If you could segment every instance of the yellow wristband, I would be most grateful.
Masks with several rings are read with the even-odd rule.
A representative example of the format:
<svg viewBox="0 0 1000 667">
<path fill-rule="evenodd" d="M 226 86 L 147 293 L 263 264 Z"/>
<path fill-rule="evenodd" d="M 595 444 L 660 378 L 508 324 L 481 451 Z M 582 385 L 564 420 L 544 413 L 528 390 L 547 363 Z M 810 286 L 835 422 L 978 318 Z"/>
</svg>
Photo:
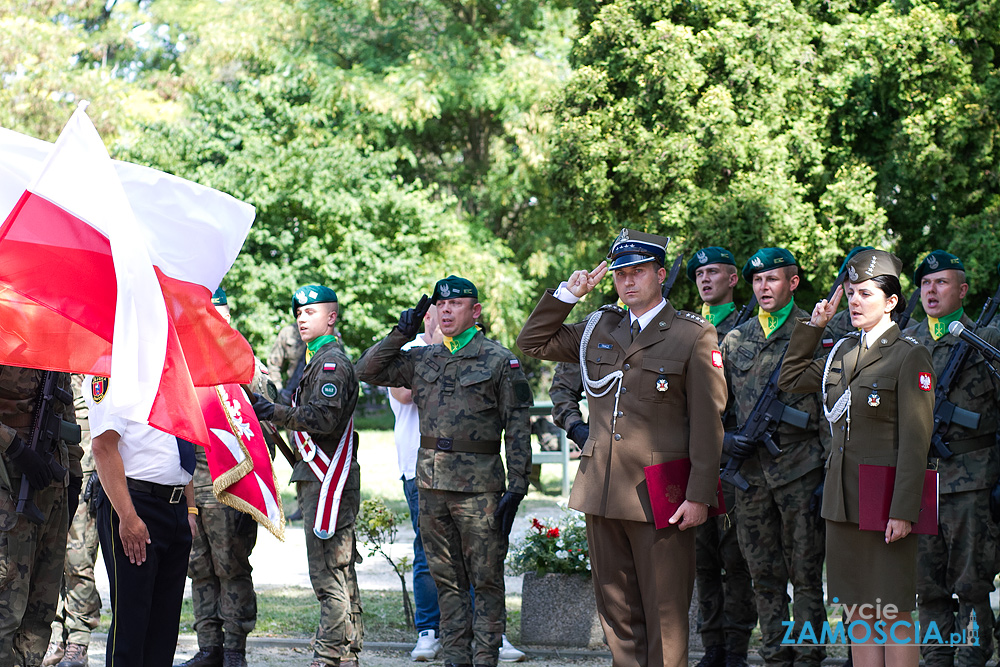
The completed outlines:
<svg viewBox="0 0 1000 667">
<path fill-rule="evenodd" d="M 199 515 L 199 510 L 198 508 L 193 506 L 189 506 L 187 509 L 188 514 L 197 515 Z"/>
</svg>

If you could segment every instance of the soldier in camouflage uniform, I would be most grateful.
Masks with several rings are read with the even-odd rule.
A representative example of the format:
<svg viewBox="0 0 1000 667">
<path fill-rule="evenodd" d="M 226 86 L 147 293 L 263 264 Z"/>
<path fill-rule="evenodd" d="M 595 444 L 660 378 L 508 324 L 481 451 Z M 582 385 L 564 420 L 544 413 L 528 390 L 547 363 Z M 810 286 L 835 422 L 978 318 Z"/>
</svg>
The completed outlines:
<svg viewBox="0 0 1000 667">
<path fill-rule="evenodd" d="M 195 516 L 198 532 L 193 539 L 187 575 L 192 579 L 191 586 L 195 621 L 194 627 L 198 637 L 199 652 L 180 667 L 245 667 L 246 638 L 256 625 L 257 607 L 249 559 L 257 538 L 257 523 L 250 515 L 228 506 L 216 498 L 204 448 L 198 447 L 195 451 L 196 468 L 193 475 L 194 499 L 198 512 Z M 269 374 L 258 360 L 252 390 L 275 400 L 278 392 L 267 381 Z M 221 287 L 213 294 L 212 303 L 228 323 L 231 319 L 226 293 Z"/>
<path fill-rule="evenodd" d="M 91 633 L 100 623 L 101 601 L 95 580 L 94 569 L 99 544 L 95 516 L 90 509 L 90 505 L 81 499 L 69 527 L 64 574 L 55 621 L 52 625 L 52 639 L 42 667 L 86 667 L 88 660 L 87 652 Z M 88 420 L 88 410 L 82 389 L 83 375 L 76 374 L 72 376 L 75 416 L 81 430 L 83 488 L 86 489 L 94 468 Z"/>
<path fill-rule="evenodd" d="M 293 323 L 286 326 L 281 329 L 270 351 L 267 361 L 268 372 L 271 380 L 280 391 L 294 371 L 298 362 L 306 351 L 306 345 L 301 339 L 297 325 Z"/>
<path fill-rule="evenodd" d="M 989 598 L 997 570 L 998 530 L 989 513 L 990 492 L 1000 476 L 1000 457 L 996 445 L 1000 384 L 990 375 L 983 357 L 973 351 L 951 388 L 948 399 L 958 407 L 979 414 L 978 428 L 967 428 L 953 423 L 942 437 L 954 455 L 945 459 L 932 445 L 930 465 L 939 473 L 939 531 L 937 535 L 920 535 L 917 577 L 918 607 L 921 627 L 926 629 L 932 620 L 945 638 L 968 625 L 971 612 L 975 611 L 979 630 L 980 646 L 953 648 L 945 646 L 921 648 L 923 659 L 930 667 L 984 665 L 992 654 L 993 616 Z M 907 329 L 906 333 L 930 349 L 936 375 L 940 378 L 953 348 L 959 339 L 948 332 L 948 324 L 958 320 L 971 329 L 973 322 L 964 312 L 963 300 L 968 290 L 963 264 L 959 258 L 939 249 L 927 255 L 915 271 L 914 283 L 920 285 L 922 305 L 928 319 Z M 1000 331 L 984 327 L 976 333 L 996 347 L 1000 343 Z"/>
<path fill-rule="evenodd" d="M 749 484 L 747 491 L 737 489 L 735 507 L 739 516 L 738 537 L 753 580 L 762 637 L 761 655 L 767 665 L 820 665 L 826 653 L 822 647 L 796 647 L 780 645 L 785 632 L 782 622 L 788 620 L 788 581 L 794 586 L 793 613 L 797 635 L 805 621 L 818 629 L 826 619 L 823 598 L 824 524 L 817 511 L 805 511 L 823 481 L 824 447 L 820 437 L 820 408 L 816 395 L 779 393 L 779 401 L 810 416 L 806 430 L 782 422 L 778 428 L 780 455 L 773 457 L 765 447 L 738 441 L 728 432 L 724 450 L 730 457 L 745 458 L 740 472 Z M 729 406 L 741 426 L 746 421 L 768 379 L 786 349 L 796 317 L 809 316 L 794 304 L 793 293 L 799 283 L 796 261 L 789 251 L 781 248 L 763 248 L 749 259 L 741 273 L 752 285 L 760 307 L 759 315 L 727 334 L 721 346 L 730 395 Z"/>
<path fill-rule="evenodd" d="M 362 645 L 363 628 L 355 565 L 360 559 L 356 546 L 355 520 L 360 506 L 360 468 L 357 458 L 357 442 L 353 427 L 353 416 L 359 393 L 359 386 L 353 365 L 333 333 L 338 312 L 337 297 L 331 288 L 310 284 L 296 291 L 292 303 L 302 340 L 307 344 L 307 364 L 290 406 L 275 404 L 259 393 L 255 393 L 254 409 L 259 419 L 296 431 L 295 439 L 301 459 L 294 467 L 291 480 L 297 483 L 297 500 L 303 511 L 310 579 L 320 605 L 320 622 L 315 637 L 313 667 L 328 665 L 356 666 Z M 325 497 L 334 499 L 337 486 L 335 455 L 339 447 L 350 452 L 350 464 L 344 468 L 343 494 L 330 512 L 319 506 L 322 487 L 321 475 L 328 480 L 329 492 Z M 330 476 L 319 465 L 325 459 L 330 461 Z"/>
<path fill-rule="evenodd" d="M 53 459 L 68 471 L 60 478 L 53 478 L 53 471 L 43 457 L 29 448 L 34 412 L 47 371 L 0 365 L 0 532 L 4 533 L 0 540 L 0 667 L 41 664 L 48 645 L 64 567 L 68 524 L 68 487 L 73 486 L 78 495 L 82 478 L 81 451 L 78 436 L 75 443 L 57 441 L 51 452 Z M 26 475 L 34 490 L 33 501 L 44 518 L 41 524 L 33 523 L 15 510 L 22 483 L 22 475 Z M 71 401 L 68 406 L 54 400 L 54 411 L 61 419 L 76 424 Z M 59 372 L 56 384 L 71 396 L 70 375 Z"/>
<path fill-rule="evenodd" d="M 411 387 L 419 415 L 421 442 L 416 468 L 420 524 L 428 564 L 438 590 L 442 652 L 446 665 L 496 666 L 505 624 L 503 563 L 508 547 L 508 537 L 519 502 L 526 492 L 531 457 L 528 407 L 532 405 L 532 395 L 518 360 L 508 349 L 485 337 L 474 325 L 481 312 L 476 286 L 464 279 L 452 275 L 436 284 L 432 301 L 437 305 L 443 344 L 400 350 L 416 333 L 430 300 L 424 295 L 417 307 L 403 312 L 399 324 L 386 338 L 365 352 L 358 364 L 359 378 L 374 385 Z M 501 433 L 506 442 L 506 482 L 500 454 Z M 475 609 L 470 605 L 469 585 L 474 589 Z"/>
<path fill-rule="evenodd" d="M 754 594 L 749 570 L 739 545 L 736 526 L 738 514 L 735 498 L 735 488 L 725 483 L 723 489 L 728 514 L 712 518 L 696 528 L 696 576 L 699 604 L 699 629 L 706 652 L 698 667 L 741 667 L 745 665 L 751 633 L 757 622 Z M 734 326 L 739 314 L 734 302 L 734 290 L 739 278 L 733 255 L 726 249 L 714 246 L 701 249 L 692 256 L 687 265 L 687 275 L 696 285 L 703 301 L 702 316 L 716 327 L 719 344 Z M 725 421 L 727 428 L 736 428 L 735 418 L 729 413 Z"/>
</svg>

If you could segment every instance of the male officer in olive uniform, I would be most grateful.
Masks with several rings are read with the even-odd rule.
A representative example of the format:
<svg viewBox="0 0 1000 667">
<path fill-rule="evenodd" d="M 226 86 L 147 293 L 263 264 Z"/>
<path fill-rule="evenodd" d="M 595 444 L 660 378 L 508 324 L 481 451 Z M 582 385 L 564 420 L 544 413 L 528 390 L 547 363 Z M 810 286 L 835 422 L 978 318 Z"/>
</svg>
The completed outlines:
<svg viewBox="0 0 1000 667">
<path fill-rule="evenodd" d="M 503 562 L 507 551 L 509 534 L 517 508 L 526 491 L 531 459 L 529 417 L 532 395 L 518 360 L 508 349 L 485 337 L 474 325 L 482 310 L 476 287 L 468 280 L 452 275 L 436 283 L 432 301 L 424 295 L 417 307 L 403 312 L 399 324 L 381 341 L 366 351 L 357 365 L 360 379 L 379 386 L 410 387 L 419 416 L 421 438 L 416 470 L 420 526 L 428 564 L 438 590 L 442 654 L 446 665 L 496 665 L 505 625 Z M 436 304 L 444 343 L 401 350 L 416 334 L 429 303 Z M 500 452 L 501 433 L 506 444 L 506 484 Z M 471 608 L 469 585 L 474 589 L 475 609 Z"/>
<path fill-rule="evenodd" d="M 192 599 L 199 652 L 180 667 L 246 667 L 246 636 L 255 628 L 257 613 L 256 598 L 249 559 L 257 538 L 257 522 L 249 515 L 220 502 L 215 496 L 205 450 L 199 446 L 195 452 L 196 465 L 193 478 L 195 508 L 199 512 L 194 516 L 198 531 L 193 539 L 187 575 L 191 578 Z M 269 374 L 258 361 L 252 389 L 274 400 L 278 392 L 266 382 Z M 227 295 L 221 286 L 213 295 L 212 303 L 227 322 L 231 319 Z"/>
<path fill-rule="evenodd" d="M 39 453 L 30 448 L 32 426 L 40 392 L 50 372 L 11 366 L 0 366 L 0 521 L 0 596 L 0 667 L 40 664 L 46 652 L 56 609 L 64 565 L 69 512 L 67 494 L 79 494 L 82 477 L 80 436 L 70 438 L 74 443 L 57 440 L 51 450 Z M 25 476 L 33 489 L 33 501 L 44 520 L 39 525 L 28 520 L 27 516 L 15 511 L 23 481 Z M 59 418 L 75 426 L 69 374 L 57 373 L 56 385 L 68 396 L 68 404 L 55 400 L 54 411 Z M 53 467 L 45 459 L 50 456 L 67 472 L 55 478 Z"/>
<path fill-rule="evenodd" d="M 709 505 L 716 505 L 726 391 L 715 329 L 698 315 L 676 310 L 661 296 L 667 238 L 624 229 L 612 245 L 609 257 L 617 294 L 630 311 L 606 305 L 585 322 L 564 324 L 575 302 L 593 290 L 608 271 L 607 261 L 590 271 L 577 271 L 557 290 L 547 290 L 517 338 L 520 349 L 537 358 L 568 362 L 579 360 L 582 345 L 586 357 L 587 387 L 592 420 L 570 499 L 570 507 L 585 513 L 598 609 L 615 666 L 634 665 L 682 667 L 687 665 L 688 616 L 695 575 L 695 536 L 692 528 L 706 521 Z M 686 458 L 691 466 L 685 496 L 667 527 L 656 530 L 643 468 Z"/>
<path fill-rule="evenodd" d="M 338 316 L 337 296 L 331 288 L 308 284 L 295 292 L 292 303 L 302 341 L 306 343 L 308 360 L 290 406 L 273 403 L 259 393 L 255 393 L 254 409 L 258 418 L 295 432 L 294 437 L 301 460 L 294 466 L 291 481 L 297 482 L 297 499 L 303 514 L 310 579 L 320 605 L 320 621 L 315 638 L 313 667 L 328 665 L 356 666 L 362 638 L 361 608 L 354 565 L 357 557 L 355 521 L 360 505 L 360 470 L 353 419 L 359 388 L 354 366 L 334 335 L 334 326 Z"/>
<path fill-rule="evenodd" d="M 979 646 L 952 648 L 946 646 L 921 648 L 923 660 L 931 667 L 984 665 L 992 654 L 993 616 L 989 598 L 997 570 L 998 530 L 989 513 L 989 495 L 1000 474 L 1000 457 L 996 445 L 1000 383 L 991 376 L 981 355 L 973 351 L 946 397 L 958 407 L 980 415 L 977 428 L 952 423 L 942 437 L 952 455 L 930 448 L 930 467 L 939 470 L 939 534 L 920 536 L 917 578 L 918 606 L 922 628 L 933 620 L 944 637 L 967 626 L 973 610 L 979 627 Z M 939 249 L 926 255 L 912 277 L 921 290 L 921 303 L 928 318 L 905 331 L 931 351 L 935 374 L 940 378 L 958 338 L 948 332 L 948 325 L 958 320 L 971 329 L 974 323 L 965 312 L 962 303 L 968 291 L 963 264 L 958 257 Z M 1000 344 L 1000 331 L 985 327 L 976 333 L 995 346 Z"/>
<path fill-rule="evenodd" d="M 752 583 L 748 567 L 739 545 L 736 526 L 738 513 L 735 506 L 735 488 L 725 483 L 723 487 L 728 514 L 710 519 L 696 529 L 696 573 L 700 615 L 699 629 L 706 652 L 698 667 L 741 667 L 745 665 L 751 633 L 757 622 L 757 617 Z M 716 327 L 719 344 L 734 326 L 739 314 L 734 301 L 734 290 L 739 278 L 734 256 L 725 248 L 713 246 L 699 249 L 687 263 L 687 276 L 694 282 L 703 301 L 702 316 Z M 737 426 L 731 415 L 727 415 L 726 425 L 729 429 Z"/>
<path fill-rule="evenodd" d="M 91 512 L 91 504 L 81 498 L 75 514 L 70 519 L 64 574 L 55 621 L 52 625 L 52 636 L 43 667 L 86 667 L 91 633 L 100 623 L 101 601 L 95 580 L 94 569 L 98 548 L 98 536 L 96 524 L 96 512 Z M 86 489 L 95 468 L 91 448 L 88 413 L 83 387 L 83 374 L 73 374 L 72 379 L 75 418 L 81 428 L 82 466 L 82 488 Z"/>
<path fill-rule="evenodd" d="M 788 620 L 788 581 L 794 586 L 793 615 L 797 634 L 804 621 L 818 629 L 826 618 L 823 598 L 824 524 L 817 511 L 805 511 L 823 480 L 824 446 L 820 438 L 820 407 L 816 394 L 787 394 L 782 392 L 777 395 L 782 403 L 809 416 L 804 430 L 783 422 L 777 428 L 779 455 L 773 456 L 763 444 L 748 443 L 728 432 L 724 451 L 731 457 L 744 459 L 740 472 L 750 486 L 747 490 L 737 489 L 735 506 L 739 516 L 738 537 L 753 580 L 762 635 L 760 654 L 767 665 L 820 665 L 826 652 L 822 647 L 796 647 L 780 645 L 786 630 L 782 622 Z M 799 283 L 795 258 L 784 248 L 763 248 L 753 255 L 743 267 L 742 276 L 752 286 L 760 308 L 759 315 L 727 334 L 721 346 L 730 394 L 730 407 L 739 425 L 745 423 L 773 371 L 786 350 L 796 317 L 808 317 L 808 313 L 794 305 L 793 293 Z"/>
</svg>

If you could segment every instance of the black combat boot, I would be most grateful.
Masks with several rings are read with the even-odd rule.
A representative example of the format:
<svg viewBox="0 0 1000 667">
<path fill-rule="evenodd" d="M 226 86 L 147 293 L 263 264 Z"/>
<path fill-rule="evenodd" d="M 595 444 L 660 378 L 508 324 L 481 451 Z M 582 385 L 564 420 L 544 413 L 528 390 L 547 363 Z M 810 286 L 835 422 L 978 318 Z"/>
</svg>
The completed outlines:
<svg viewBox="0 0 1000 667">
<path fill-rule="evenodd" d="M 178 667 L 223 667 L 223 650 L 221 646 L 216 646 L 205 649 L 200 647 L 198 652 L 189 660 L 179 665 Z"/>
<path fill-rule="evenodd" d="M 697 663 L 696 667 L 726 667 L 726 651 L 723 645 L 714 645 L 706 648 L 703 658 Z"/>
<path fill-rule="evenodd" d="M 222 667 L 248 667 L 245 655 L 245 649 L 230 649 L 224 649 Z"/>
</svg>

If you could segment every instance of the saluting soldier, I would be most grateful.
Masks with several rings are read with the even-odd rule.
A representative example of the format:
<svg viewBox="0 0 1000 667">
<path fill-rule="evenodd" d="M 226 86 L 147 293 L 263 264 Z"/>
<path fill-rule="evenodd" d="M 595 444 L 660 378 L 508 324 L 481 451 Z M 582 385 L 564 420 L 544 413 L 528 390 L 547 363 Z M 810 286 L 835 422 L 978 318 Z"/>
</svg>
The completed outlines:
<svg viewBox="0 0 1000 667">
<path fill-rule="evenodd" d="M 438 590 L 442 655 L 446 665 L 495 667 L 505 626 L 503 562 L 507 552 L 509 533 L 519 504 L 526 492 L 531 459 L 529 417 L 532 395 L 517 357 L 498 343 L 485 337 L 475 324 L 482 311 L 476 286 L 466 279 L 452 275 L 437 282 L 431 300 L 425 295 L 415 308 L 404 311 L 397 326 L 381 341 L 367 350 L 357 364 L 360 379 L 381 386 L 410 388 L 418 410 L 421 436 L 416 468 L 420 528 L 428 564 Z M 443 343 L 402 349 L 416 335 L 429 304 L 436 304 Z M 501 436 L 506 444 L 506 481 L 500 454 Z M 470 583 L 474 591 L 474 610 L 469 595 Z"/>
<path fill-rule="evenodd" d="M 29 446 L 40 393 L 49 372 L 12 366 L 0 366 L 0 546 L 0 567 L 5 573 L 0 579 L 0 667 L 40 664 L 46 652 L 55 615 L 64 565 L 69 515 L 68 494 L 79 498 L 82 450 L 77 436 L 75 444 L 58 439 L 49 451 L 36 452 Z M 38 525 L 16 511 L 16 504 L 25 476 L 33 489 L 33 501 L 44 520 Z M 67 403 L 55 401 L 54 410 L 59 419 L 75 424 L 72 400 Z M 57 373 L 56 385 L 68 396 L 72 396 L 69 374 Z M 57 479 L 46 459 L 50 455 L 67 472 Z"/>
<path fill-rule="evenodd" d="M 991 657 L 994 621 L 989 598 L 997 570 L 998 530 L 989 513 L 989 493 L 1000 476 L 1000 457 L 996 445 L 1000 387 L 981 356 L 973 351 L 946 398 L 956 406 L 979 415 L 977 427 L 952 423 L 942 438 L 953 454 L 945 459 L 943 452 L 930 448 L 930 466 L 939 473 L 939 526 L 938 535 L 920 535 L 917 586 L 919 614 L 922 628 L 934 621 L 944 637 L 967 628 L 973 610 L 979 627 L 979 645 L 955 648 L 947 646 L 921 646 L 923 660 L 931 667 L 982 665 Z M 936 375 L 940 378 L 958 338 L 948 332 L 948 326 L 955 320 L 972 329 L 974 322 L 964 311 L 963 302 L 969 288 L 961 258 L 938 249 L 924 257 L 914 273 L 914 283 L 920 286 L 922 306 L 927 318 L 905 331 L 930 350 Z M 1000 342 L 1000 331 L 984 327 L 976 333 L 996 347 Z"/>
<path fill-rule="evenodd" d="M 746 662 L 751 633 L 758 620 L 750 572 L 739 545 L 736 527 L 738 520 L 734 487 L 726 483 L 723 488 L 728 514 L 710 519 L 696 529 L 696 574 L 699 599 L 699 629 L 706 652 L 697 667 L 742 667 Z M 717 330 L 719 344 L 735 324 L 739 314 L 734 301 L 734 289 L 740 279 L 733 254 L 723 247 L 712 246 L 698 250 L 687 263 L 687 276 L 696 286 L 703 302 L 701 313 Z M 727 414 L 727 428 L 736 427 L 735 418 Z"/>
<path fill-rule="evenodd" d="M 692 528 L 706 521 L 709 506 L 716 506 L 725 388 L 715 328 L 696 314 L 675 310 L 661 295 L 667 238 L 624 229 L 614 243 L 608 256 L 618 296 L 630 311 L 605 305 L 585 322 L 564 324 L 575 302 L 593 290 L 609 270 L 605 261 L 592 271 L 578 270 L 556 290 L 547 290 L 518 337 L 518 346 L 533 357 L 566 362 L 578 361 L 583 347 L 591 416 L 590 431 L 568 504 L 585 514 L 597 604 L 614 665 L 686 666 L 688 653 L 688 615 L 695 575 L 695 537 Z M 692 464 L 683 501 L 665 528 L 656 530 L 644 467 L 686 458 Z"/>
<path fill-rule="evenodd" d="M 790 600 L 786 590 L 790 580 L 794 588 L 793 609 L 796 637 L 805 621 L 818 629 L 826 618 L 823 597 L 824 528 L 818 509 L 806 511 L 823 481 L 824 446 L 820 438 L 820 409 L 816 394 L 795 395 L 779 392 L 778 401 L 809 416 L 805 429 L 783 422 L 777 428 L 779 455 L 775 456 L 762 444 L 745 442 L 741 437 L 727 433 L 725 452 L 732 457 L 745 459 L 740 470 L 750 488 L 736 490 L 737 532 L 753 581 L 762 636 L 761 656 L 767 665 L 820 665 L 826 653 L 822 647 L 797 647 L 782 645 Z M 733 329 L 725 338 L 721 347 L 730 394 L 730 407 L 740 425 L 745 424 L 769 378 L 785 352 L 796 317 L 808 317 L 808 313 L 796 306 L 793 295 L 800 282 L 795 257 L 785 248 L 761 248 L 746 262 L 741 276 L 751 284 L 759 305 L 758 316 Z"/>
<path fill-rule="evenodd" d="M 353 416 L 359 393 L 359 385 L 353 364 L 334 335 L 339 305 L 335 291 L 322 285 L 307 285 L 294 292 L 292 304 L 301 339 L 306 345 L 307 360 L 301 380 L 292 397 L 291 405 L 275 404 L 256 392 L 253 408 L 258 418 L 293 431 L 299 459 L 293 469 L 291 481 L 296 482 L 297 500 L 303 514 L 310 579 L 320 606 L 320 620 L 315 637 L 313 667 L 328 665 L 356 665 L 363 635 L 360 600 L 355 567 L 357 557 L 355 523 L 360 506 L 360 468 L 357 458 L 357 442 L 353 427 Z"/>
</svg>

